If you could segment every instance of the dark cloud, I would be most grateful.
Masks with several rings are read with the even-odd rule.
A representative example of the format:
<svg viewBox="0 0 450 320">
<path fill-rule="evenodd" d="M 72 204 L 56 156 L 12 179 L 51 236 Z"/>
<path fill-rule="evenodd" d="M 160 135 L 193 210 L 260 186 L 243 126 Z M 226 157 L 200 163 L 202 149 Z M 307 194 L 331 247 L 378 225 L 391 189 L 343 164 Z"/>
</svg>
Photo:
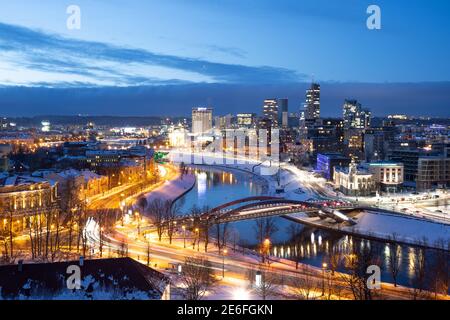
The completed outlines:
<svg viewBox="0 0 450 320">
<path fill-rule="evenodd" d="M 261 113 L 261 107 L 264 99 L 270 97 L 289 97 L 289 108 L 291 112 L 298 112 L 304 100 L 304 93 L 309 84 L 263 85 L 188 84 L 133 87 L 85 88 L 69 87 L 73 84 L 68 83 L 66 88 L 43 88 L 9 87 L 0 88 L 0 116 L 60 115 L 88 114 L 97 115 L 189 115 L 192 107 L 209 105 L 213 106 L 216 114 L 247 112 Z M 450 82 L 440 83 L 394 84 L 334 83 L 322 83 L 322 115 L 327 116 L 341 116 L 343 99 L 348 98 L 356 98 L 365 106 L 371 109 L 375 115 L 384 115 L 394 113 L 446 117 L 450 117 Z"/>
<path fill-rule="evenodd" d="M 19 61 L 14 61 L 17 65 L 35 70 L 87 76 L 100 80 L 116 80 L 127 85 L 137 85 L 162 84 L 157 74 L 136 78 L 133 68 L 126 72 L 118 72 L 113 66 L 105 67 L 103 63 L 117 63 L 124 67 L 139 64 L 171 68 L 178 70 L 196 73 L 212 78 L 213 82 L 228 83 L 289 83 L 301 81 L 305 76 L 289 69 L 264 66 L 255 67 L 233 64 L 216 63 L 205 60 L 159 54 L 140 49 L 121 47 L 105 43 L 64 38 L 59 36 L 18 26 L 0 23 L 0 51 L 20 53 L 23 58 Z M 235 48 L 210 47 L 214 50 L 225 51 L 230 54 L 239 55 L 246 54 Z M 173 81 L 177 81 L 175 76 Z M 141 82 L 136 82 L 138 78 Z"/>
</svg>

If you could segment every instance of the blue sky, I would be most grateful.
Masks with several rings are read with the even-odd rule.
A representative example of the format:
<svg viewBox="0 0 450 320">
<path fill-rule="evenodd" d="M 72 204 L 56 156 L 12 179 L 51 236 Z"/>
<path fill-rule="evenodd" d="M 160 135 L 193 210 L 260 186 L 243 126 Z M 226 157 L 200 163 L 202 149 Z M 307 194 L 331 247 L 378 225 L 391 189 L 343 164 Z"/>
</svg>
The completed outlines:
<svg viewBox="0 0 450 320">
<path fill-rule="evenodd" d="M 450 1 L 401 0 L 277 0 L 80 0 L 18 0 L 12 1 L 0 0 L 0 86 L 12 87 L 23 86 L 62 88 L 151 86 L 156 85 L 224 84 L 231 85 L 275 85 L 280 86 L 311 81 L 312 76 L 318 81 L 332 83 L 440 83 L 450 81 L 450 18 Z M 370 4 L 380 5 L 382 15 L 382 29 L 373 31 L 366 28 L 367 8 Z M 76 3 L 81 9 L 81 30 L 68 30 L 66 26 L 66 7 Z"/>
</svg>

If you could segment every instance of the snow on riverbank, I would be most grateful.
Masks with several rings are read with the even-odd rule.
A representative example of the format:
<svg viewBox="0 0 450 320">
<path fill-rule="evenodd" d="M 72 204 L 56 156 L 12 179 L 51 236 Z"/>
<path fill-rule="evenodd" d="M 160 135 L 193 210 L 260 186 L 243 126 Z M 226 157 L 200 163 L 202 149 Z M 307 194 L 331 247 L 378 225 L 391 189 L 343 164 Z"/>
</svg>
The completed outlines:
<svg viewBox="0 0 450 320">
<path fill-rule="evenodd" d="M 196 180 L 195 175 L 191 174 L 185 174 L 184 176 L 178 176 L 176 180 L 167 181 L 164 185 L 157 189 L 145 195 L 146 198 L 149 203 L 155 199 L 160 199 L 164 201 L 168 200 L 173 201 L 177 200 L 180 197 L 189 191 L 194 187 Z"/>
<path fill-rule="evenodd" d="M 368 212 L 363 212 L 356 216 L 357 221 L 357 225 L 353 227 L 345 227 L 341 229 L 370 235 L 383 238 L 388 240 L 394 233 L 398 240 L 414 244 L 425 239 L 426 239 L 427 245 L 433 246 L 438 240 L 450 241 L 450 226 L 445 224 L 436 223 L 434 222 L 400 216 L 393 214 L 381 213 L 370 211 Z"/>
</svg>

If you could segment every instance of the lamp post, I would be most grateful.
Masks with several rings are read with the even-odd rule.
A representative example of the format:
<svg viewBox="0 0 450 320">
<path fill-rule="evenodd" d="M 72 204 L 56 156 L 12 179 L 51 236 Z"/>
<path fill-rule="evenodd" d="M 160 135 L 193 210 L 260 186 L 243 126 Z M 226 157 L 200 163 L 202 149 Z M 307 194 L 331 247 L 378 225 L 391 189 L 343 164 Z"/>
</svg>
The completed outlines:
<svg viewBox="0 0 450 320">
<path fill-rule="evenodd" d="M 194 230 L 196 235 L 194 239 L 193 246 L 193 250 L 195 250 L 195 244 L 197 240 L 198 242 L 198 238 L 199 230 L 198 228 L 194 228 L 196 229 Z"/>
<path fill-rule="evenodd" d="M 325 294 L 325 271 L 328 265 L 324 262 L 322 265 L 322 296 L 326 295 Z"/>
<path fill-rule="evenodd" d="M 222 254 L 223 258 L 222 273 L 222 277 L 224 280 L 225 274 L 225 257 L 228 251 L 226 250 L 228 249 L 224 249 L 223 252 L 223 256 Z"/>
<path fill-rule="evenodd" d="M 140 217 L 139 212 L 136 211 L 135 213 L 135 217 L 137 222 L 138 232 L 138 236 L 139 236 L 141 232 L 140 231 Z"/>
<path fill-rule="evenodd" d="M 268 263 L 269 261 L 270 248 L 271 242 L 269 238 L 266 238 L 263 243 L 263 261 L 265 256 L 267 260 Z"/>
<path fill-rule="evenodd" d="M 186 248 L 186 227 L 184 224 L 182 227 L 184 235 L 184 248 Z"/>
</svg>

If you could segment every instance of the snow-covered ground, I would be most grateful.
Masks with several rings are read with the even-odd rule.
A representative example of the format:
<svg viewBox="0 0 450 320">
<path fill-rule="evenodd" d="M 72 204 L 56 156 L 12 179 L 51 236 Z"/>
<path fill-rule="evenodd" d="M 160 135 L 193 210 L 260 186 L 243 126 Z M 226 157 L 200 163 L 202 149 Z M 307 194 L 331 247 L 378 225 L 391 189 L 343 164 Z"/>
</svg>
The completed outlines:
<svg viewBox="0 0 450 320">
<path fill-rule="evenodd" d="M 321 227 L 334 230 L 341 232 L 377 238 L 381 240 L 393 240 L 393 237 L 397 241 L 413 245 L 418 244 L 430 247 L 439 247 L 442 245 L 437 241 L 443 241 L 446 246 L 450 238 L 450 225 L 393 214 L 370 211 L 365 211 L 358 214 L 355 219 L 358 223 L 354 226 L 343 226 L 327 220 L 322 220 L 317 217 L 309 217 L 303 213 L 297 213 L 289 215 L 291 219 L 300 223 L 306 223 L 320 228 Z"/>
<path fill-rule="evenodd" d="M 439 240 L 450 241 L 450 225 L 437 223 L 413 218 L 409 218 L 392 214 L 369 211 L 360 213 L 356 218 L 358 223 L 353 227 L 344 227 L 343 230 L 347 229 L 359 233 L 369 234 L 387 239 L 391 238 L 394 233 L 397 239 L 405 242 L 414 243 L 425 240 L 428 245 L 433 246 Z"/>
<path fill-rule="evenodd" d="M 168 200 L 173 201 L 177 199 L 183 195 L 191 189 L 195 184 L 196 180 L 195 175 L 189 174 L 185 174 L 185 175 L 177 177 L 177 179 L 165 182 L 165 184 L 159 188 L 151 192 L 146 194 L 147 201 L 150 202 L 155 199 Z"/>
</svg>

